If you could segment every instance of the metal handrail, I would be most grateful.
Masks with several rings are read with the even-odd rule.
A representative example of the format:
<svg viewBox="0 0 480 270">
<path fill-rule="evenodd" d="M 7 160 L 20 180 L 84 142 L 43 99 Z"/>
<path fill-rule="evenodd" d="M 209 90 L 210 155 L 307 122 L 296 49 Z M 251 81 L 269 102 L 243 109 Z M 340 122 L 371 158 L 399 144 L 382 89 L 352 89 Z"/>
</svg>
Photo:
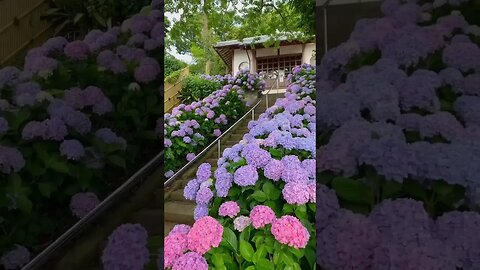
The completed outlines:
<svg viewBox="0 0 480 270">
<path fill-rule="evenodd" d="M 54 253 L 64 247 L 71 240 L 72 240 L 87 228 L 96 219 L 113 205 L 133 187 L 141 183 L 144 178 L 149 175 L 152 170 L 160 165 L 163 161 L 164 149 L 151 160 L 114 191 L 90 212 L 71 227 L 25 266 L 21 270 L 39 269 L 43 264 L 49 260 Z"/>
<path fill-rule="evenodd" d="M 252 115 L 252 120 L 254 120 L 255 112 L 255 108 L 262 102 L 265 97 L 266 101 L 268 105 L 268 95 L 275 85 L 275 82 L 270 88 L 256 104 L 251 108 L 240 118 L 231 126 L 205 148 L 190 161 L 181 168 L 176 172 L 168 179 L 164 182 L 164 187 L 168 187 L 173 181 L 185 172 L 190 166 L 196 162 L 208 152 L 213 147 L 217 144 L 218 150 L 218 156 L 220 159 L 221 153 L 221 139 L 237 126 L 251 113 Z M 276 80 L 278 88 L 278 81 L 279 77 L 277 76 Z"/>
</svg>

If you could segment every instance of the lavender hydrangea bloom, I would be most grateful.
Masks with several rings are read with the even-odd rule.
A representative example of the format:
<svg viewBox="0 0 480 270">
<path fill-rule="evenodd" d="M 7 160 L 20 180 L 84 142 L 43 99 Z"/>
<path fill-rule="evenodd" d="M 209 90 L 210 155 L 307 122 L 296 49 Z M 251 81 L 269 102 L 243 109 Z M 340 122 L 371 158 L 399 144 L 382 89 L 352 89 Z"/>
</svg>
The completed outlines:
<svg viewBox="0 0 480 270">
<path fill-rule="evenodd" d="M 271 159 L 264 169 L 264 176 L 274 181 L 276 181 L 280 180 L 284 169 L 284 166 L 282 162 L 278 160 L 272 159 Z"/>
<path fill-rule="evenodd" d="M 21 152 L 17 149 L 16 148 L 8 147 L 0 145 L 0 171 L 6 174 L 9 174 L 13 172 L 17 172 L 21 170 L 25 165 L 25 161 Z"/>
<path fill-rule="evenodd" d="M 480 215 L 475 212 L 462 212 L 454 211 L 445 214 L 438 218 L 436 222 L 436 233 L 441 240 L 448 246 L 452 248 L 452 254 L 457 267 L 465 269 L 475 269 L 480 267 L 480 237 L 478 233 L 478 229 L 480 226 Z"/>
<path fill-rule="evenodd" d="M 121 74 L 127 72 L 127 68 L 124 62 L 115 54 L 111 51 L 110 50 L 106 50 L 97 55 L 97 64 L 111 71 L 115 74 Z"/>
<path fill-rule="evenodd" d="M 338 212 L 340 208 L 337 197 L 335 191 L 330 189 L 326 186 L 321 184 L 316 184 L 316 225 L 317 233 L 324 229 L 331 221 Z"/>
<path fill-rule="evenodd" d="M 85 150 L 82 144 L 77 140 L 65 140 L 61 143 L 60 148 L 60 152 L 62 156 L 66 156 L 68 158 L 66 159 L 75 160 L 79 160 L 85 156 Z"/>
<path fill-rule="evenodd" d="M 374 224 L 362 215 L 353 213 L 347 210 L 342 210 L 336 217 L 332 219 L 326 227 L 321 231 L 317 233 L 317 263 L 328 269 L 336 269 L 340 270 L 355 269 L 371 269 L 374 249 L 379 243 L 380 233 Z"/>
<path fill-rule="evenodd" d="M 256 168 L 262 168 L 267 165 L 270 160 L 271 160 L 271 156 L 269 152 L 265 150 L 260 148 L 258 145 L 251 144 L 246 146 L 245 146 L 243 150 L 242 149 L 242 154 L 245 158 L 248 164 L 251 165 Z"/>
<path fill-rule="evenodd" d="M 47 40 L 42 46 L 42 48 L 45 48 L 49 53 L 54 52 L 59 52 L 63 51 L 64 47 L 68 44 L 68 40 L 66 38 L 59 36 L 55 37 L 53 37 Z"/>
<path fill-rule="evenodd" d="M 199 182 L 195 179 L 193 179 L 189 181 L 184 189 L 184 197 L 188 200 L 195 200 L 196 196 L 200 186 L 200 182 Z"/>
<path fill-rule="evenodd" d="M 159 75 L 161 70 L 158 63 L 155 59 L 146 57 L 140 61 L 140 65 L 135 69 L 134 75 L 136 80 L 141 83 L 149 83 L 157 79 L 158 73 Z"/>
<path fill-rule="evenodd" d="M 468 71 L 480 67 L 480 48 L 476 44 L 472 43 L 463 43 L 454 43 L 447 46 L 443 51 L 443 62 L 450 67 L 456 68 L 463 72 L 467 72 Z"/>
<path fill-rule="evenodd" d="M 7 270 L 14 270 L 19 269 L 26 265 L 30 260 L 31 258 L 31 254 L 28 249 L 23 246 L 19 245 L 15 245 L 15 248 L 4 254 L 0 259 L 0 264 Z"/>
<path fill-rule="evenodd" d="M 200 204 L 196 206 L 194 210 L 194 220 L 197 220 L 203 217 L 208 216 L 208 214 L 209 210 L 207 205 Z"/>
<path fill-rule="evenodd" d="M 24 71 L 28 72 L 32 74 L 37 74 L 42 77 L 46 77 L 52 74 L 58 67 L 58 61 L 52 58 L 47 57 L 43 56 L 37 56 L 39 57 L 34 57 L 26 58 L 24 66 Z"/>
<path fill-rule="evenodd" d="M 123 269 L 140 270 L 144 269 L 144 268 L 149 261 L 149 252 L 147 248 L 148 234 L 144 227 L 139 224 L 124 224 L 120 226 L 109 236 L 107 245 L 103 251 L 102 258 L 103 266 L 105 270 Z"/>
<path fill-rule="evenodd" d="M 111 129 L 107 128 L 101 128 L 95 132 L 95 136 L 103 141 L 108 144 L 116 144 L 120 145 L 125 148 L 126 148 L 127 145 L 126 140 L 116 135 Z"/>
<path fill-rule="evenodd" d="M 471 124 L 475 124 L 480 125 L 480 107 L 477 105 L 480 104 L 480 97 L 472 96 L 467 96 L 466 95 L 459 97 L 455 102 L 454 107 L 456 111 L 459 115 L 466 123 Z"/>
<path fill-rule="evenodd" d="M 90 52 L 90 48 L 89 48 L 88 44 L 83 41 L 76 40 L 78 41 L 75 41 L 71 42 L 65 46 L 64 51 L 65 55 L 71 59 L 72 60 L 85 60 L 87 59 Z"/>
<path fill-rule="evenodd" d="M 219 197 L 225 197 L 227 196 L 229 191 L 232 186 L 233 182 L 233 175 L 228 172 L 225 167 L 219 167 L 215 172 L 214 176 L 216 180 L 215 183 L 216 195 Z"/>
<path fill-rule="evenodd" d="M 375 223 L 382 235 L 382 238 L 386 241 L 396 242 L 402 244 L 430 239 L 432 235 L 431 230 L 433 223 L 423 207 L 423 203 L 410 199 L 399 199 L 395 200 L 386 200 L 372 210 L 368 218 Z"/>
<path fill-rule="evenodd" d="M 211 172 L 211 165 L 208 163 L 204 163 L 200 165 L 196 173 L 197 179 L 199 183 L 203 182 L 207 180 L 211 177 L 212 173 Z"/>
<path fill-rule="evenodd" d="M 0 136 L 6 134 L 6 132 L 10 129 L 8 121 L 5 118 L 1 117 L 0 118 Z"/>
<path fill-rule="evenodd" d="M 301 205 L 308 203 L 310 197 L 308 185 L 305 183 L 300 183 L 290 182 L 292 183 L 287 183 L 284 187 L 282 191 L 283 197 L 287 202 L 288 204 L 292 204 Z"/>
<path fill-rule="evenodd" d="M 237 169 L 234 174 L 234 181 L 237 185 L 241 186 L 245 186 L 254 185 L 258 179 L 258 173 L 254 166 L 249 165 L 245 165 Z"/>
<path fill-rule="evenodd" d="M 57 117 L 53 117 L 53 118 L 45 120 L 41 122 L 34 121 L 27 123 L 23 129 L 22 134 L 22 138 L 26 140 L 31 140 L 35 138 L 41 138 L 47 140 L 62 141 L 68 133 L 67 129 L 63 121 Z"/>
<path fill-rule="evenodd" d="M 320 93 L 319 101 L 320 101 L 317 105 L 317 125 L 327 128 L 334 126 L 338 126 L 350 120 L 359 119 L 360 117 L 360 104 L 358 99 L 355 95 L 348 93 L 340 91 L 335 91 L 330 93 Z M 331 111 L 335 111 L 334 115 Z"/>
<path fill-rule="evenodd" d="M 95 194 L 91 192 L 86 192 L 88 193 L 78 193 L 72 196 L 70 203 L 70 208 L 74 216 L 78 217 L 80 219 L 84 217 L 96 207 L 100 202 L 98 198 Z"/>
<path fill-rule="evenodd" d="M 208 205 L 213 197 L 213 193 L 210 187 L 200 187 L 196 195 L 196 201 L 197 205 Z"/>
<path fill-rule="evenodd" d="M 0 90 L 4 88 L 6 86 L 10 86 L 14 84 L 17 80 L 20 74 L 20 70 L 18 68 L 10 66 L 0 69 Z"/>
</svg>

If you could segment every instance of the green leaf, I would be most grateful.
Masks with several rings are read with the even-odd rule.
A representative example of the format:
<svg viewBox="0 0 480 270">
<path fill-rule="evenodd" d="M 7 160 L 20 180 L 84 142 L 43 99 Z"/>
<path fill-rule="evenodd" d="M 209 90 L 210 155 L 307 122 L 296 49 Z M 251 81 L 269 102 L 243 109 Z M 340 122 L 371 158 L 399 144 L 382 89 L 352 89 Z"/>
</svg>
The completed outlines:
<svg viewBox="0 0 480 270">
<path fill-rule="evenodd" d="M 256 191 L 250 196 L 254 199 L 259 202 L 263 202 L 267 199 L 267 195 L 262 191 L 258 190 Z"/>
<path fill-rule="evenodd" d="M 69 168 L 67 162 L 68 161 L 60 160 L 59 160 L 55 158 L 50 158 L 50 159 L 48 162 L 48 167 L 52 169 L 57 172 L 65 174 L 69 174 Z"/>
<path fill-rule="evenodd" d="M 238 251 L 238 242 L 237 237 L 233 231 L 229 228 L 228 227 L 224 228 L 224 237 L 228 244 L 232 247 L 234 252 L 237 253 Z"/>
<path fill-rule="evenodd" d="M 256 268 L 256 269 L 261 270 L 270 270 L 275 269 L 275 266 L 273 262 L 268 260 L 264 258 L 260 258 L 262 259 L 257 260 L 256 264 L 255 262 Z"/>
<path fill-rule="evenodd" d="M 283 209 L 283 213 L 286 214 L 290 214 L 294 212 L 294 206 L 289 204 L 284 204 Z"/>
<path fill-rule="evenodd" d="M 73 21 L 73 23 L 74 25 L 78 23 L 85 15 L 84 13 L 77 13 L 74 18 Z"/>
<path fill-rule="evenodd" d="M 364 184 L 357 180 L 341 177 L 337 177 L 333 179 L 332 184 L 333 189 L 335 190 L 338 196 L 345 200 L 356 203 L 365 204 L 371 205 L 374 200 L 374 196 L 370 188 Z"/>
<path fill-rule="evenodd" d="M 108 157 L 109 162 L 110 162 L 114 165 L 125 169 L 126 167 L 126 163 L 124 158 L 120 156 L 113 155 Z"/>
<path fill-rule="evenodd" d="M 50 198 L 50 196 L 53 192 L 57 190 L 56 184 L 55 186 L 54 183 L 50 182 L 45 182 L 43 183 L 38 183 L 38 188 L 40 192 L 41 195 L 47 198 Z"/>
<path fill-rule="evenodd" d="M 402 190 L 402 184 L 398 182 L 394 181 L 386 181 L 383 183 L 382 190 L 382 197 L 383 199 L 392 198 L 401 194 Z"/>
<path fill-rule="evenodd" d="M 305 256 L 310 266 L 312 266 L 316 265 L 316 253 L 315 249 L 309 248 L 308 247 L 305 251 Z"/>
<path fill-rule="evenodd" d="M 271 181 L 267 182 L 263 185 L 262 189 L 265 193 L 267 196 L 269 200 L 274 200 L 272 201 L 279 199 L 281 192 Z"/>
<path fill-rule="evenodd" d="M 19 195 L 21 196 L 15 196 L 15 200 L 17 205 L 20 210 L 28 214 L 31 213 L 33 206 L 32 202 L 25 196 L 23 195 Z"/>
<path fill-rule="evenodd" d="M 288 266 L 293 266 L 294 262 L 294 261 L 290 254 L 289 254 L 285 252 L 281 252 L 281 258 L 284 263 Z"/>
<path fill-rule="evenodd" d="M 240 253 L 243 258 L 249 262 L 252 262 L 254 251 L 254 250 L 251 244 L 248 242 L 244 240 L 240 240 Z"/>
<path fill-rule="evenodd" d="M 422 200 L 426 200 L 427 196 L 427 194 L 425 189 L 419 182 L 412 180 L 408 180 L 408 179 L 403 182 L 403 189 L 406 194 L 411 196 L 415 199 Z"/>
<path fill-rule="evenodd" d="M 256 267 L 252 265 L 253 266 L 249 266 L 244 270 L 256 270 Z"/>
<path fill-rule="evenodd" d="M 216 268 L 217 269 L 226 269 L 225 266 L 224 261 L 221 255 L 222 254 L 216 253 L 212 255 L 212 261 Z"/>
<path fill-rule="evenodd" d="M 295 215 L 300 219 L 306 219 L 308 218 L 307 213 L 307 209 L 306 205 L 298 205 L 296 206 L 295 207 Z"/>
<path fill-rule="evenodd" d="M 282 151 L 278 149 L 272 148 L 271 148 L 268 150 L 269 152 L 272 156 L 272 157 L 277 158 L 281 158 L 283 155 Z"/>
<path fill-rule="evenodd" d="M 265 245 L 263 245 L 259 247 L 254 254 L 252 259 L 255 264 L 257 264 L 258 263 L 260 259 L 264 259 L 265 258 L 267 254 L 267 250 Z"/>
</svg>

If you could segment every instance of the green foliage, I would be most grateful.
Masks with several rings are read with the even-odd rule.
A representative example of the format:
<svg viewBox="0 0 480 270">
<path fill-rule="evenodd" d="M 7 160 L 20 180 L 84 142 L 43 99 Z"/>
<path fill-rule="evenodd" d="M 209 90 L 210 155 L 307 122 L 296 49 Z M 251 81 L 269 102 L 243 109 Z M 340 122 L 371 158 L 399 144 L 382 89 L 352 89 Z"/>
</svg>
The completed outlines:
<svg viewBox="0 0 480 270">
<path fill-rule="evenodd" d="M 167 53 L 166 55 L 165 53 L 164 64 L 164 77 L 166 78 L 176 71 L 178 71 L 186 67 L 188 65 L 187 64 L 171 55 Z"/>
<path fill-rule="evenodd" d="M 90 29 L 96 29 L 105 30 L 115 25 L 119 24 L 132 15 L 138 13 L 143 7 L 147 6 L 152 2 L 149 0 L 131 1 L 125 0 L 91 0 L 79 1 L 57 0 L 49 0 L 50 9 L 47 10 L 43 16 L 46 19 L 56 28 L 56 33 L 64 32 L 62 33 L 74 32 L 84 36 Z"/>
<path fill-rule="evenodd" d="M 195 74 L 189 76 L 184 80 L 182 85 L 182 89 L 179 95 L 179 99 L 180 99 L 182 103 L 190 103 L 201 100 L 209 95 L 215 91 L 220 89 L 222 85 L 219 82 L 205 79 L 200 77 L 200 75 Z"/>
</svg>

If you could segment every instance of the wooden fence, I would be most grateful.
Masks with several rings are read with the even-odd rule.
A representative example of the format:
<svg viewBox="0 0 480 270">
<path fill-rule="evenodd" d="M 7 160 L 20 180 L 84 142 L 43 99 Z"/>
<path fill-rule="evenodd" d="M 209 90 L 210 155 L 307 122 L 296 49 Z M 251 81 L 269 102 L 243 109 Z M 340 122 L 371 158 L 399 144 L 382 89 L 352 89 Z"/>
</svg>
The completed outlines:
<svg viewBox="0 0 480 270">
<path fill-rule="evenodd" d="M 0 67 L 8 65 L 17 64 L 21 63 L 26 52 L 31 48 L 40 46 L 52 35 L 53 31 L 49 24 L 45 20 L 41 20 L 41 16 L 48 7 L 48 0 L 0 0 Z"/>
<path fill-rule="evenodd" d="M 174 84 L 168 83 L 166 80 L 164 83 L 164 112 L 166 113 L 170 112 L 173 108 L 180 104 L 180 99 L 179 101 L 178 96 L 182 88 L 182 84 L 185 79 L 189 74 L 189 68 L 187 65 L 187 67 L 181 70 L 179 76 L 177 80 Z"/>
</svg>

